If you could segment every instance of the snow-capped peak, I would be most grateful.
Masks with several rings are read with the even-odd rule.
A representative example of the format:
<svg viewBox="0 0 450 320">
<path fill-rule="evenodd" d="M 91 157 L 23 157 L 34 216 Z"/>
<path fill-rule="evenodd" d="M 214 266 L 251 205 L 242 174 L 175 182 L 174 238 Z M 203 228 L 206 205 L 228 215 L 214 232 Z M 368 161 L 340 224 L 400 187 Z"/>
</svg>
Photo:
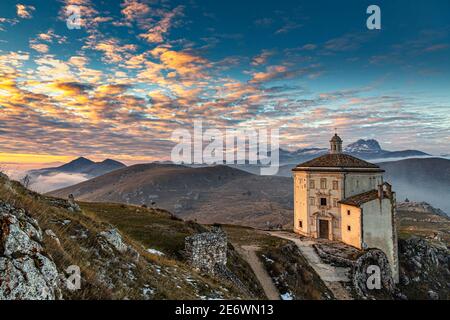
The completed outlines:
<svg viewBox="0 0 450 320">
<path fill-rule="evenodd" d="M 376 140 L 372 139 L 365 140 L 363 139 L 359 139 L 359 140 L 355 142 L 348 145 L 344 150 L 346 152 L 352 153 L 363 152 L 374 152 L 380 151 L 382 150 L 379 144 Z"/>
</svg>

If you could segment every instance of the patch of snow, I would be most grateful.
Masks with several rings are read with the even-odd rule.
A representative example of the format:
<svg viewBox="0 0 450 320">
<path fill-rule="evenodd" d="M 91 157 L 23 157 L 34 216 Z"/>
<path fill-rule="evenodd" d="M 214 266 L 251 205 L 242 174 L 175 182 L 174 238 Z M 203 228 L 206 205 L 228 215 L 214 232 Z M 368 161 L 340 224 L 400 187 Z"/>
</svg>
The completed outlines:
<svg viewBox="0 0 450 320">
<path fill-rule="evenodd" d="M 266 261 L 270 263 L 274 263 L 275 261 L 271 259 L 264 255 L 262 255 L 265 260 Z"/>
<path fill-rule="evenodd" d="M 160 256 L 164 256 L 165 254 L 162 252 L 158 250 L 151 248 L 150 248 L 146 250 L 148 253 Z"/>
<path fill-rule="evenodd" d="M 294 299 L 291 293 L 290 292 L 286 292 L 286 293 L 280 295 L 280 298 L 283 300 L 292 300 Z"/>
</svg>

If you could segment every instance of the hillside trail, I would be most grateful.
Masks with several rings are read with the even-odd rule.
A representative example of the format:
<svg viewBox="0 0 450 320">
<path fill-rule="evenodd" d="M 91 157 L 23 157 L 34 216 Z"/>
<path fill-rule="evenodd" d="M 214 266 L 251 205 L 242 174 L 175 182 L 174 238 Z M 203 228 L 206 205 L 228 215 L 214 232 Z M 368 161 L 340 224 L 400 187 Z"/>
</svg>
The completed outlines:
<svg viewBox="0 0 450 320">
<path fill-rule="evenodd" d="M 238 252 L 249 264 L 262 287 L 266 295 L 269 300 L 280 300 L 280 295 L 278 290 L 274 284 L 272 279 L 266 270 L 264 266 L 258 257 L 256 253 L 260 248 L 255 245 L 244 245 L 236 248 Z"/>
<path fill-rule="evenodd" d="M 302 239 L 294 234 L 279 231 L 281 232 L 268 232 L 270 235 L 294 242 L 297 246 L 310 265 L 319 276 L 328 288 L 338 300 L 352 300 L 352 297 L 346 289 L 340 282 L 349 282 L 348 274 L 350 270 L 349 268 L 337 267 L 331 265 L 323 262 L 314 249 L 312 245 L 316 243 L 313 239 Z"/>
</svg>

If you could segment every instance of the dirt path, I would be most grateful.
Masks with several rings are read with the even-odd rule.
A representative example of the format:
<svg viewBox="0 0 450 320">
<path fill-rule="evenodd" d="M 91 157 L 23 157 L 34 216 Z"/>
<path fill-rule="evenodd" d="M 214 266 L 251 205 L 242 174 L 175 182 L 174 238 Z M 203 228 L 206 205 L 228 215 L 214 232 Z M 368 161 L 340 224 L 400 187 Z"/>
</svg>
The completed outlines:
<svg viewBox="0 0 450 320">
<path fill-rule="evenodd" d="M 340 282 L 349 282 L 348 276 L 349 268 L 337 267 L 322 262 L 312 246 L 315 242 L 311 239 L 305 240 L 301 239 L 295 235 L 285 232 L 269 232 L 270 235 L 274 236 L 294 242 L 312 267 L 320 277 L 325 284 L 332 292 L 336 299 L 341 300 L 351 300 L 352 298 L 348 291 L 344 288 Z"/>
<path fill-rule="evenodd" d="M 264 266 L 258 257 L 255 251 L 259 250 L 259 247 L 254 245 L 245 245 L 236 248 L 241 255 L 249 264 L 255 274 L 261 285 L 266 295 L 269 300 L 280 300 L 280 295 L 271 278 Z"/>
</svg>

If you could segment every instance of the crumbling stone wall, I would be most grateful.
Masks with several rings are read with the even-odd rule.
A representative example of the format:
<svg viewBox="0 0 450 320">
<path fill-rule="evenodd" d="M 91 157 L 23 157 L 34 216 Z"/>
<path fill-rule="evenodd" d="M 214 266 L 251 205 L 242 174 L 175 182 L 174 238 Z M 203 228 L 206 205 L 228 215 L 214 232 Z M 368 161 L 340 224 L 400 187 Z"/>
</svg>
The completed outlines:
<svg viewBox="0 0 450 320">
<path fill-rule="evenodd" d="M 226 268 L 227 258 L 227 237 L 221 228 L 216 227 L 210 232 L 201 233 L 185 238 L 185 253 L 188 261 L 193 267 L 201 271 L 209 274 L 216 275 L 220 269 Z"/>
<path fill-rule="evenodd" d="M 194 268 L 203 272 L 231 283 L 245 294 L 249 296 L 253 296 L 252 294 L 235 274 L 227 268 L 227 255 L 228 243 L 226 233 L 219 227 L 214 227 L 211 232 L 200 233 L 186 238 L 185 241 L 185 254 L 188 261 Z"/>
</svg>

